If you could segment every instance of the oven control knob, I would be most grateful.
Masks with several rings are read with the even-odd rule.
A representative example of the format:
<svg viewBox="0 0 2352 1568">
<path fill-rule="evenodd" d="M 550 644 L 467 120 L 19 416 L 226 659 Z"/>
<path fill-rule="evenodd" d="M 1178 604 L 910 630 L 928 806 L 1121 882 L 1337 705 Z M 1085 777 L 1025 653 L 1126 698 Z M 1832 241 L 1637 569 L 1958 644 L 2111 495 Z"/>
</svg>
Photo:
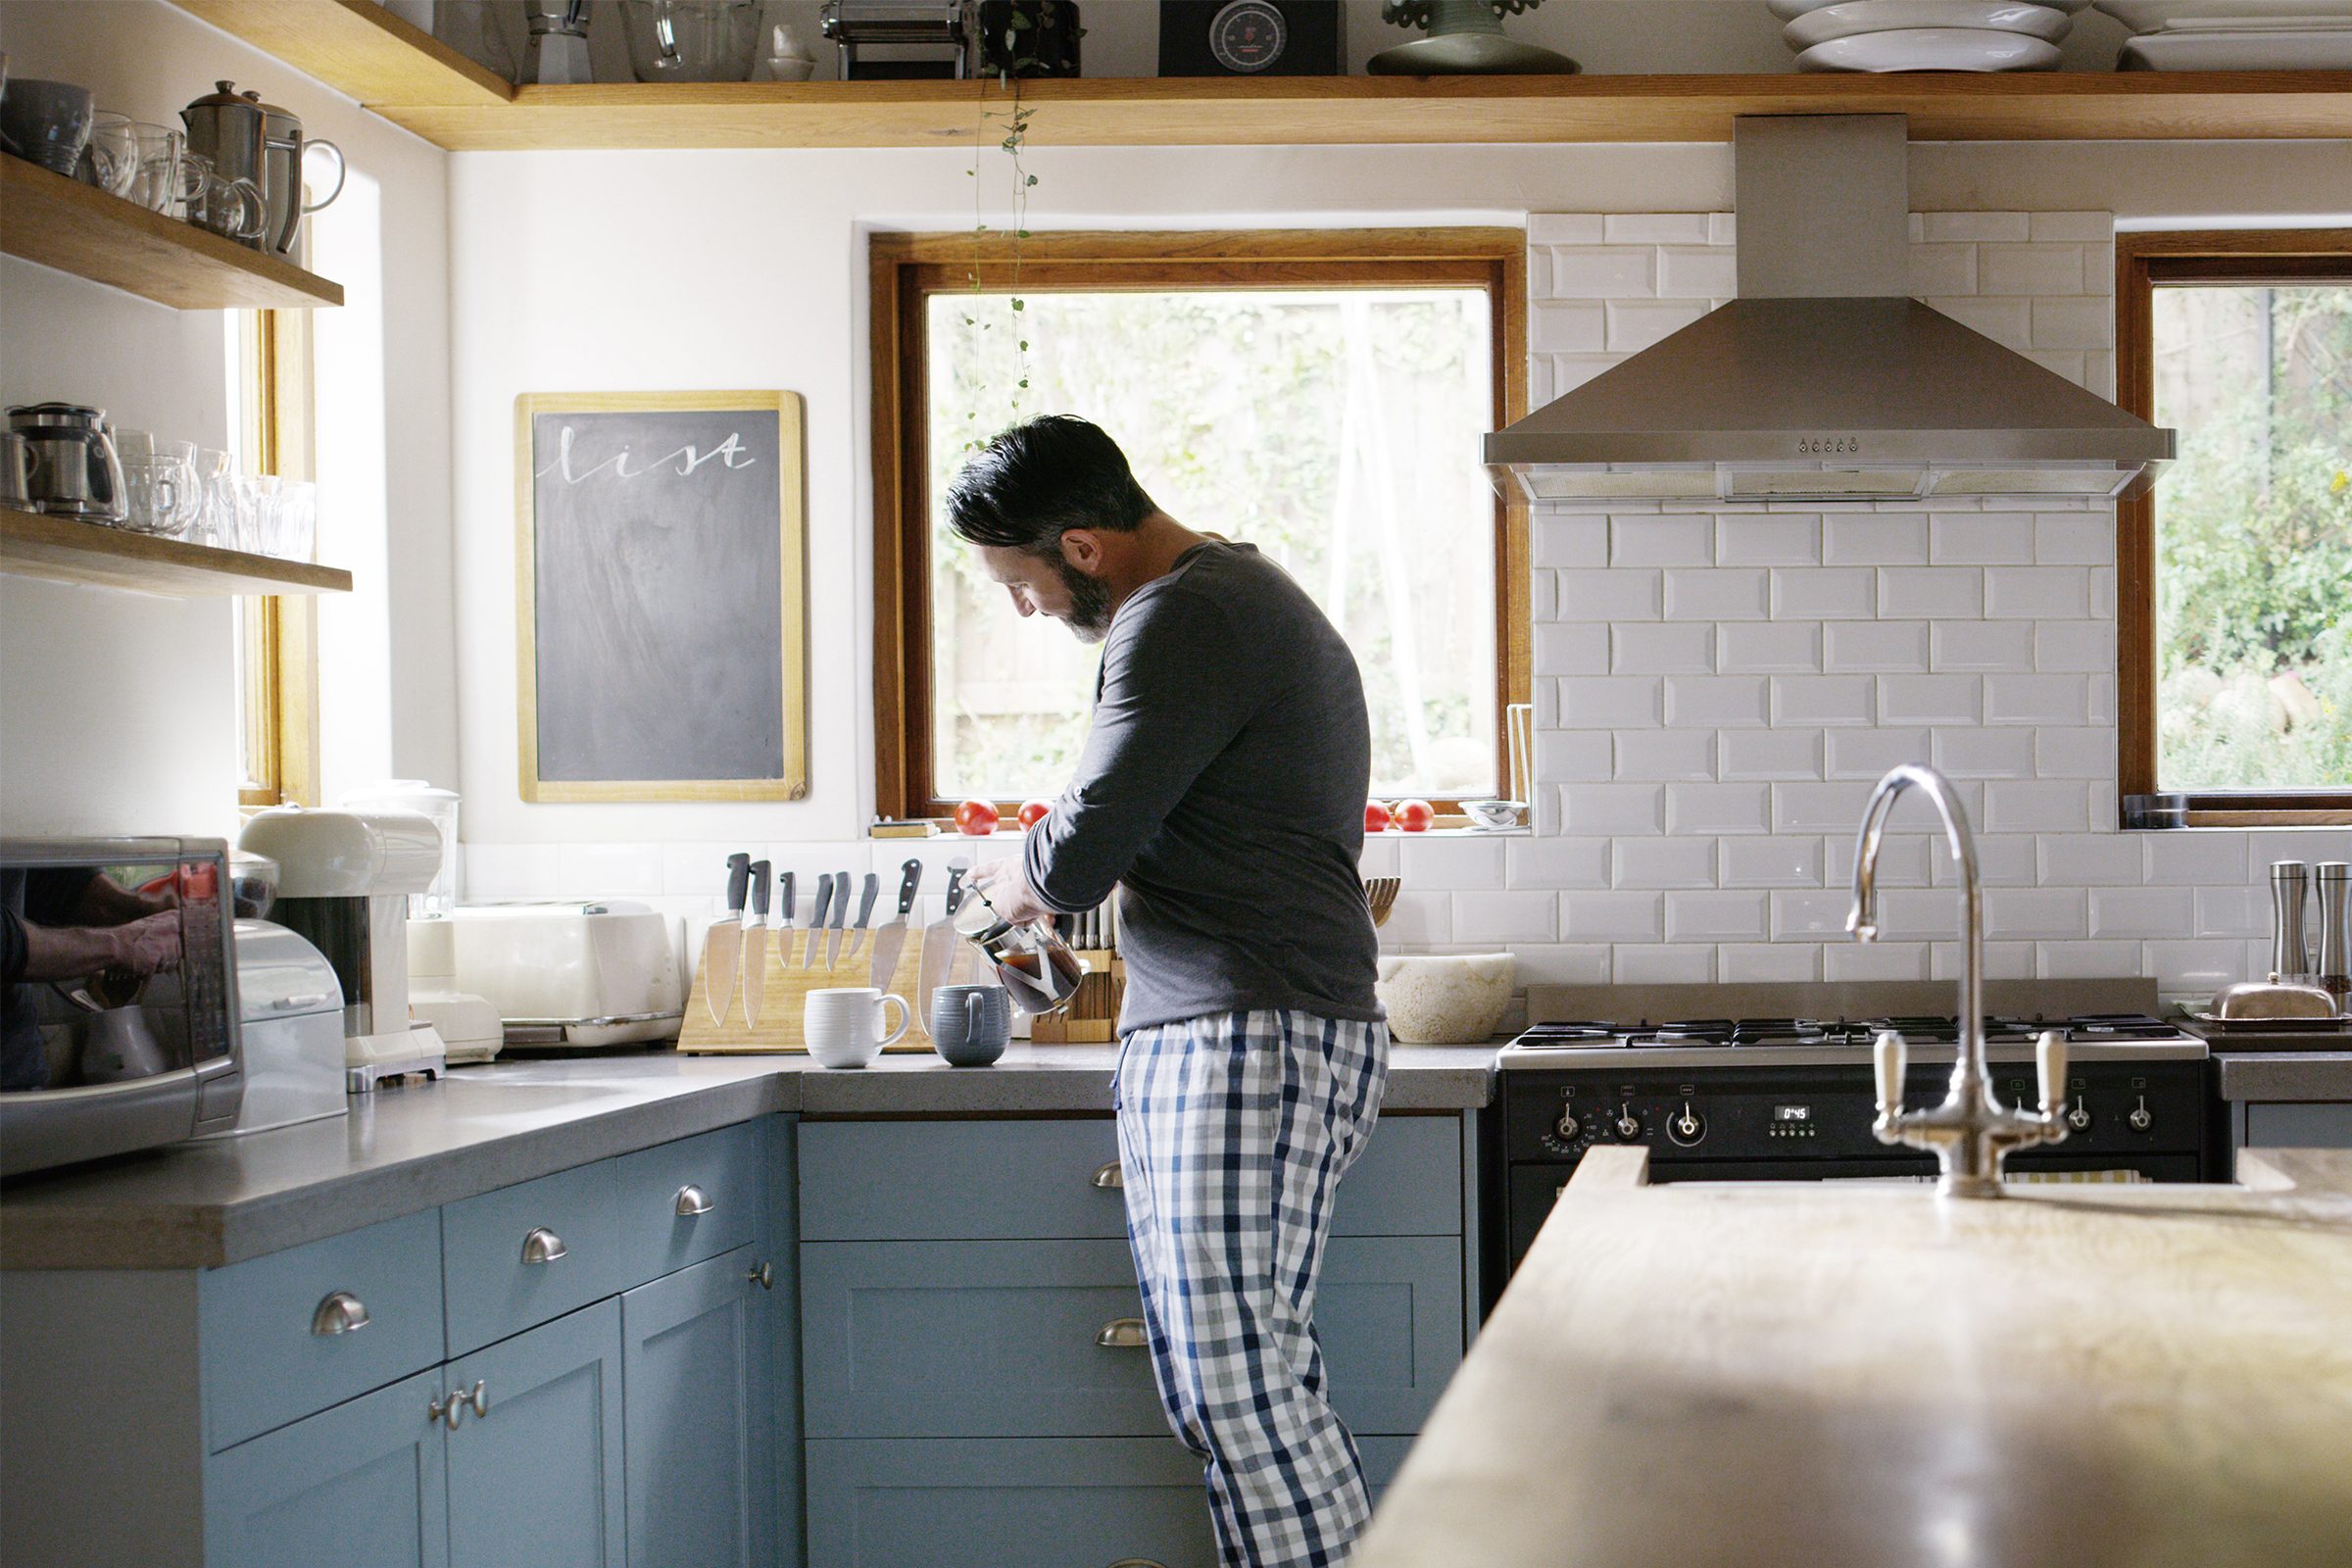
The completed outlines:
<svg viewBox="0 0 2352 1568">
<path fill-rule="evenodd" d="M 2092 1113 L 2083 1105 L 2078 1102 L 2065 1113 L 2065 1122 L 2072 1131 L 2079 1133 L 2087 1131 L 2092 1123 Z"/>
<path fill-rule="evenodd" d="M 1621 1141 L 1631 1142 L 1641 1137 L 1643 1131 L 1642 1123 L 1632 1112 L 1629 1102 L 1621 1107 L 1621 1113 L 1614 1123 L 1614 1131 Z"/>
<path fill-rule="evenodd" d="M 2152 1125 L 2153 1116 L 2146 1106 L 2144 1096 L 2140 1096 L 2134 1108 L 2128 1114 L 2127 1119 L 2130 1126 L 2134 1132 L 2147 1132 Z"/>
<path fill-rule="evenodd" d="M 1667 1130 L 1670 1140 L 1678 1146 L 1687 1148 L 1696 1145 L 1704 1138 L 1706 1127 L 1704 1118 L 1693 1110 L 1687 1101 L 1681 1110 L 1668 1118 Z"/>
<path fill-rule="evenodd" d="M 1573 1106 L 1565 1106 L 1555 1127 L 1555 1136 L 1566 1141 L 1573 1141 L 1583 1136 L 1583 1130 Z"/>
</svg>

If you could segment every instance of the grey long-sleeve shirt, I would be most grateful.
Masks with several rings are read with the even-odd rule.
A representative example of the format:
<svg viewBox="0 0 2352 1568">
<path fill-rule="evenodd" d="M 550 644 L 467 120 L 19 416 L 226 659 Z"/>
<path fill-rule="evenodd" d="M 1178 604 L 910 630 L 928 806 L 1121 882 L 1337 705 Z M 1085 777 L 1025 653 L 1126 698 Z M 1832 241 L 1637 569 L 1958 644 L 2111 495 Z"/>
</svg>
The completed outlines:
<svg viewBox="0 0 2352 1568">
<path fill-rule="evenodd" d="M 1025 870 L 1033 892 L 1062 912 L 1092 907 L 1123 883 L 1120 916 L 1127 982 L 1121 1031 L 1231 1010 L 1300 1009 L 1335 1018 L 1375 1020 L 1384 1016 L 1374 993 L 1378 946 L 1358 873 L 1369 774 L 1369 726 L 1358 668 L 1345 641 L 1294 579 L 1250 546 L 1208 543 L 1191 550 L 1120 607 L 1105 642 L 1094 717 L 1074 780 L 1025 843 Z"/>
</svg>

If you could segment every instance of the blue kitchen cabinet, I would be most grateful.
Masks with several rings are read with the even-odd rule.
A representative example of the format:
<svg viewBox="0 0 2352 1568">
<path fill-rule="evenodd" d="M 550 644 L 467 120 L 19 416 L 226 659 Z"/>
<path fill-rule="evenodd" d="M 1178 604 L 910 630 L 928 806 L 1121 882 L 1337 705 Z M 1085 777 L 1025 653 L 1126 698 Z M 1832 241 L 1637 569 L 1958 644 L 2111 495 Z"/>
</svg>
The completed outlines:
<svg viewBox="0 0 2352 1568">
<path fill-rule="evenodd" d="M 773 1534 L 773 1496 L 765 1478 L 772 1465 L 766 1422 L 757 1404 L 757 1363 L 764 1341 L 760 1298 L 773 1290 L 763 1291 L 755 1247 L 748 1245 L 625 1293 L 620 1299 L 625 1411 L 628 1540 L 630 1568 L 747 1568 L 770 1560 L 767 1544 Z"/>
<path fill-rule="evenodd" d="M 609 1298 L 447 1364 L 444 1379 L 460 1414 L 445 1444 L 451 1568 L 623 1568 L 625 1561 L 621 1312 L 619 1301 Z"/>
<path fill-rule="evenodd" d="M 208 1463 L 204 1486 L 205 1560 L 221 1568 L 311 1568 L 329 1562 L 340 1568 L 450 1568 L 443 1427 L 426 1412 L 442 1396 L 443 1381 L 438 1369 L 403 1380 L 233 1447 Z"/>
</svg>

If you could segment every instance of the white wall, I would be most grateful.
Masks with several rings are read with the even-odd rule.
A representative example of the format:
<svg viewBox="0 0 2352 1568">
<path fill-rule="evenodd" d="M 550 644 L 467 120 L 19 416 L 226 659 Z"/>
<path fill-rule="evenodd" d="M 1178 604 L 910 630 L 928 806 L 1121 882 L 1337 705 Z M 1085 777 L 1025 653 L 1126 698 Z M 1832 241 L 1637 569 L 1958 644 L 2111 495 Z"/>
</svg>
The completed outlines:
<svg viewBox="0 0 2352 1568">
<path fill-rule="evenodd" d="M 13 75 L 60 78 L 91 86 L 98 105 L 161 123 L 224 76 L 300 115 L 309 133 L 337 141 L 356 172 L 346 199 L 313 219 L 317 270 L 346 284 L 347 306 L 318 318 L 321 388 L 364 381 L 368 402 L 335 395 L 320 412 L 321 560 L 354 569 L 359 591 L 322 603 L 322 636 L 330 647 L 328 788 L 396 770 L 456 779 L 454 635 L 449 597 L 447 156 L 170 6 L 145 0 L 13 0 L 0 6 L 0 39 Z M 230 602 L 163 600 L 0 577 L 0 828 L 13 832 L 110 830 L 233 832 L 237 768 Z M 220 447 L 230 428 L 226 318 L 219 312 L 179 312 L 14 259 L 0 259 L 0 401 L 67 399 L 107 407 L 118 424 Z"/>
</svg>

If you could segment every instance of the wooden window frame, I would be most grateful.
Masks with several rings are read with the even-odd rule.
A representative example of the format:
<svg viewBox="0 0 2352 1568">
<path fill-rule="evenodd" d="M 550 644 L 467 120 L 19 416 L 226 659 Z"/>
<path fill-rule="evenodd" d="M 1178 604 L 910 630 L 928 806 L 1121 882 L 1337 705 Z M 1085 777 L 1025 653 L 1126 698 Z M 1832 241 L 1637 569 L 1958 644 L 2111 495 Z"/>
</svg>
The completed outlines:
<svg viewBox="0 0 2352 1568">
<path fill-rule="evenodd" d="M 2158 486 L 2118 503 L 2117 515 L 2119 793 L 2124 827 L 2218 826 L 2230 828 L 2352 824 L 2352 789 L 2158 792 L 2155 514 Z M 2129 412 L 2153 420 L 2155 384 L 2153 295 L 2157 286 L 2200 282 L 2253 285 L 2352 279 L 2352 228 L 2129 231 L 2116 235 L 2117 402 Z"/>
<path fill-rule="evenodd" d="M 937 792 L 932 758 L 930 570 L 931 504 L 926 447 L 925 302 L 932 294 L 1012 283 L 1012 241 L 970 233 L 877 234 L 869 246 L 872 388 L 875 811 L 881 819 L 937 819 L 957 804 Z M 1415 229 L 1035 233 L 1019 243 L 1019 281 L 1025 287 L 1255 289 L 1323 286 L 1480 286 L 1490 293 L 1494 405 L 1503 423 L 1527 412 L 1525 231 L 1501 226 Z M 1526 506 L 1498 491 L 1494 505 L 1495 730 L 1497 788 L 1509 778 L 1506 705 L 1530 701 L 1532 628 Z M 1459 810 L 1458 800 L 1432 800 L 1441 814 Z"/>
<path fill-rule="evenodd" d="M 239 806 L 248 811 L 284 804 L 318 805 L 318 599 L 313 595 L 248 597 L 242 623 L 244 641 L 239 675 L 246 685 L 244 755 L 259 761 L 259 777 L 240 781 Z M 241 352 L 244 443 L 239 458 L 247 472 L 309 480 L 315 476 L 315 409 L 311 317 L 305 311 L 258 311 L 244 317 Z"/>
</svg>

